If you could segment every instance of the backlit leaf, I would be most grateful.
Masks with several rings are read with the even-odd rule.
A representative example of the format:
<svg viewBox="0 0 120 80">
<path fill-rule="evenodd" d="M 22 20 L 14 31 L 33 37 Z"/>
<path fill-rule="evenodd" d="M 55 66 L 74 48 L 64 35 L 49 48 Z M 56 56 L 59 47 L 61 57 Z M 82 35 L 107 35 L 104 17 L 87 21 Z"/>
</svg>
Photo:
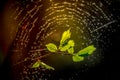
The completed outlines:
<svg viewBox="0 0 120 80">
<path fill-rule="evenodd" d="M 71 46 L 68 44 L 66 45 L 62 47 L 61 47 L 60 51 L 64 51 L 68 50 Z"/>
<path fill-rule="evenodd" d="M 66 41 L 63 42 L 65 43 L 60 44 L 59 49 L 60 49 L 64 46 L 68 44 L 68 43 L 67 39 Z"/>
<path fill-rule="evenodd" d="M 40 66 L 40 62 L 38 61 L 34 63 L 32 67 L 33 68 L 38 68 Z"/>
<path fill-rule="evenodd" d="M 69 45 L 73 47 L 75 44 L 73 40 L 69 40 L 68 43 Z"/>
<path fill-rule="evenodd" d="M 56 52 L 57 50 L 57 46 L 55 44 L 51 43 L 50 43 L 46 45 L 47 49 L 51 52 Z"/>
<path fill-rule="evenodd" d="M 77 54 L 80 55 L 87 54 L 85 55 L 90 54 L 91 54 L 97 49 L 92 45 L 89 46 L 79 51 Z"/>
<path fill-rule="evenodd" d="M 74 52 L 74 48 L 72 47 L 68 49 L 68 53 L 73 54 Z"/>
<path fill-rule="evenodd" d="M 73 61 L 75 62 L 79 62 L 84 60 L 84 57 L 78 56 L 79 55 L 75 55 L 73 56 L 72 57 Z"/>
<path fill-rule="evenodd" d="M 62 37 L 60 43 L 61 46 L 66 40 L 70 38 L 71 34 L 70 29 L 66 30 L 68 31 L 63 32 Z"/>
<path fill-rule="evenodd" d="M 51 70 L 56 70 L 54 68 L 42 62 L 41 63 L 41 67 Z"/>
</svg>

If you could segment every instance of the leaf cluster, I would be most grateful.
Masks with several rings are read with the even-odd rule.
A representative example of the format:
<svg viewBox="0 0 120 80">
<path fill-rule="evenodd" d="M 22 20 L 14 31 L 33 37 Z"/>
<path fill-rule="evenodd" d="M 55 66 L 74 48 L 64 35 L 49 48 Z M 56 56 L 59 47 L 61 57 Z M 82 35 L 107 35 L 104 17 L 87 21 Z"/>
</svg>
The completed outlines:
<svg viewBox="0 0 120 80">
<path fill-rule="evenodd" d="M 75 44 L 74 40 L 72 40 L 70 39 L 71 35 L 70 29 L 66 30 L 68 31 L 63 32 L 60 42 L 60 45 L 58 47 L 54 44 L 52 43 L 46 44 L 47 50 L 51 52 L 56 53 L 58 51 L 64 52 L 67 51 L 68 53 L 68 54 L 72 55 L 72 59 L 74 62 L 78 62 L 83 61 L 85 57 L 90 55 L 97 49 L 92 45 L 91 45 L 81 50 L 76 53 L 74 53 L 74 48 Z M 38 61 L 37 62 L 33 64 L 32 68 L 36 68 L 40 66 L 46 68 L 46 69 L 50 69 L 54 70 L 54 68 L 42 62 Z"/>
<path fill-rule="evenodd" d="M 66 31 L 62 34 L 62 38 L 61 38 L 59 47 L 58 48 L 55 44 L 51 43 L 50 43 L 46 45 L 47 49 L 51 52 L 56 52 L 60 50 L 62 52 L 67 51 L 69 55 L 70 54 L 73 55 L 72 58 L 73 61 L 76 62 L 83 61 L 84 59 L 84 57 L 88 56 L 93 53 L 96 49 L 93 45 L 91 45 L 81 50 L 76 53 L 74 53 L 74 48 L 75 44 L 74 40 L 69 40 L 71 36 L 71 33 L 69 28 L 67 31 Z"/>
</svg>

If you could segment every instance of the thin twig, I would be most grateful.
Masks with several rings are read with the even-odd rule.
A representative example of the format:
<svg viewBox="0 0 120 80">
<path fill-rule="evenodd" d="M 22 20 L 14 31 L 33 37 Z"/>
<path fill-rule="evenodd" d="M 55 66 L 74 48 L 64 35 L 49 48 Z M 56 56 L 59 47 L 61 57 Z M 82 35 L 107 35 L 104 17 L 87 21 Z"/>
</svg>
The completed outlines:
<svg viewBox="0 0 120 80">
<path fill-rule="evenodd" d="M 38 60 L 46 57 L 54 53 L 48 53 L 50 54 L 46 54 L 42 56 L 36 58 L 33 60 Z"/>
<path fill-rule="evenodd" d="M 66 55 L 71 55 L 73 54 L 69 54 L 65 52 L 52 52 L 54 53 L 51 52 L 49 53 L 44 55 L 33 59 L 31 60 L 39 60 L 48 56 L 52 54 L 56 54 L 60 53 Z M 31 58 L 25 58 L 24 60 L 17 63 L 12 66 L 14 66 L 27 61 L 27 60 Z"/>
<path fill-rule="evenodd" d="M 45 47 L 44 49 L 39 49 L 29 51 L 31 52 L 36 52 L 45 51 L 46 49 Z"/>
</svg>

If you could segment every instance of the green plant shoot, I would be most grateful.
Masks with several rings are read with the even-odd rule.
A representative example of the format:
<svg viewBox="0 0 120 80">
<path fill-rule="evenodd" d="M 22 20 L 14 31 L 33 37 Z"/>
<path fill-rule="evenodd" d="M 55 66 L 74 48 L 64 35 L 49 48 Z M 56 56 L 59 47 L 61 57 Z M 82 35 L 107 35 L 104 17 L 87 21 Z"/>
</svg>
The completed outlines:
<svg viewBox="0 0 120 80">
<path fill-rule="evenodd" d="M 88 54 L 89 55 L 93 53 L 96 49 L 93 45 L 91 45 L 79 51 L 77 54 L 80 55 Z"/>
<path fill-rule="evenodd" d="M 37 68 L 41 66 L 43 68 L 50 70 L 51 69 L 52 70 L 56 70 L 54 68 L 40 61 L 38 61 L 34 63 L 32 67 L 33 68 Z"/>
<path fill-rule="evenodd" d="M 75 48 L 71 47 L 68 49 L 68 53 L 73 54 L 74 53 L 74 49 Z"/>
<path fill-rule="evenodd" d="M 40 65 L 40 61 L 38 61 L 34 63 L 32 67 L 33 68 L 38 68 Z"/>
<path fill-rule="evenodd" d="M 69 40 L 68 43 L 70 46 L 74 47 L 75 44 L 73 40 Z"/>
<path fill-rule="evenodd" d="M 44 68 L 48 69 L 49 70 L 56 70 L 54 68 L 42 62 L 41 63 L 41 67 Z"/>
<path fill-rule="evenodd" d="M 72 56 L 73 61 L 75 62 L 79 62 L 84 60 L 84 57 L 82 57 L 78 55 L 73 55 L 75 56 Z"/>
<path fill-rule="evenodd" d="M 69 40 L 67 44 L 60 48 L 60 51 L 67 51 L 68 50 L 71 54 L 74 50 L 72 49 L 74 49 L 73 47 L 74 45 L 74 41 L 73 40 Z M 71 49 L 70 50 L 70 48 L 71 48 Z M 72 52 L 71 53 L 71 51 L 72 51 Z"/>
<path fill-rule="evenodd" d="M 69 49 L 70 47 L 70 45 L 68 44 L 66 45 L 62 47 L 61 47 L 60 51 L 65 51 Z"/>
<path fill-rule="evenodd" d="M 72 55 L 72 59 L 74 62 L 78 62 L 83 61 L 85 57 L 90 55 L 97 49 L 92 45 L 91 45 L 79 51 L 77 52 L 79 53 L 74 53 L 74 48 L 75 44 L 74 40 L 69 40 L 71 36 L 71 33 L 69 28 L 67 31 L 63 32 L 60 42 L 59 48 L 58 49 L 56 45 L 52 43 L 46 44 L 47 50 L 51 52 L 55 52 L 54 53 L 58 51 L 62 51 L 60 52 L 67 51 L 68 53 L 68 54 Z M 32 67 L 33 68 L 37 68 L 41 66 L 43 68 L 51 70 L 56 70 L 54 68 L 44 63 L 39 60 L 40 61 L 35 62 Z"/>
<path fill-rule="evenodd" d="M 92 44 L 91 46 L 89 46 L 79 51 L 77 54 L 73 55 L 72 59 L 73 59 L 74 62 L 77 62 L 85 60 L 84 59 L 84 57 L 88 56 L 93 53 L 96 49 Z"/>
<path fill-rule="evenodd" d="M 47 49 L 51 52 L 56 52 L 57 50 L 57 46 L 55 44 L 51 43 L 50 43 L 46 45 Z"/>
<path fill-rule="evenodd" d="M 74 52 L 74 46 L 75 44 L 73 40 L 69 40 L 68 43 L 70 46 L 70 47 L 67 51 L 69 52 L 67 53 L 73 54 Z"/>
<path fill-rule="evenodd" d="M 61 48 L 66 41 L 67 40 L 70 38 L 71 34 L 70 29 L 66 30 L 68 31 L 63 32 L 60 42 L 59 50 Z"/>
</svg>

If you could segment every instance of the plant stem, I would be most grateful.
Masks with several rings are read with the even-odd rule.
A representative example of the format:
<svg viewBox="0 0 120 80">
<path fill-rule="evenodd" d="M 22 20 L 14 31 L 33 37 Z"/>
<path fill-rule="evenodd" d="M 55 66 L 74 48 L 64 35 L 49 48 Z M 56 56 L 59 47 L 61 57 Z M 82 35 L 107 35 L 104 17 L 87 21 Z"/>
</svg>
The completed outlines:
<svg viewBox="0 0 120 80">
<path fill-rule="evenodd" d="M 47 50 L 47 48 L 43 48 L 45 49 L 40 49 L 32 50 L 29 52 L 35 52 Z"/>
<path fill-rule="evenodd" d="M 59 52 L 55 52 L 53 53 L 51 52 L 42 56 L 40 56 L 36 58 L 32 59 L 33 60 L 39 60 L 48 56 L 52 54 L 56 54 L 60 53 L 64 55 L 73 55 L 65 52 L 57 51 Z M 14 66 L 24 62 L 28 60 L 29 59 L 30 60 L 32 58 L 25 58 L 25 59 L 13 65 Z M 45 50 L 47 49 L 41 49 L 41 51 Z M 36 49 L 36 51 L 37 51 L 37 50 Z M 39 51 L 40 51 L 40 50 L 39 49 Z"/>
<path fill-rule="evenodd" d="M 36 58 L 33 60 L 38 60 L 46 57 L 54 53 L 48 53 L 50 54 L 46 54 L 42 56 Z"/>
</svg>

